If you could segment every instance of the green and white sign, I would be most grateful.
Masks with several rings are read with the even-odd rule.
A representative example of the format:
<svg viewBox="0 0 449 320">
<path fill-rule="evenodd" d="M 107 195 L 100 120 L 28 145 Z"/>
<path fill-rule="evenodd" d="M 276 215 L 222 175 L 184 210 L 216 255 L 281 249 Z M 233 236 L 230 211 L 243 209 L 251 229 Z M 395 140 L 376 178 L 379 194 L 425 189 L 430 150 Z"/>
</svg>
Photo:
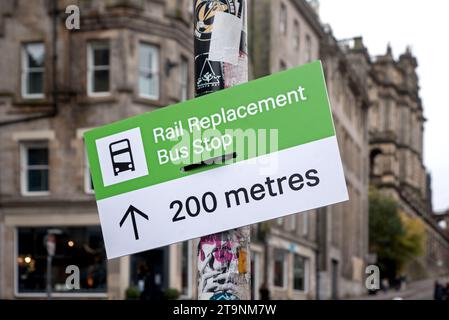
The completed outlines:
<svg viewBox="0 0 449 320">
<path fill-rule="evenodd" d="M 113 258 L 288 215 L 347 200 L 348 196 L 321 63 L 318 61 L 215 93 L 94 129 L 84 134 L 108 259 Z"/>
</svg>

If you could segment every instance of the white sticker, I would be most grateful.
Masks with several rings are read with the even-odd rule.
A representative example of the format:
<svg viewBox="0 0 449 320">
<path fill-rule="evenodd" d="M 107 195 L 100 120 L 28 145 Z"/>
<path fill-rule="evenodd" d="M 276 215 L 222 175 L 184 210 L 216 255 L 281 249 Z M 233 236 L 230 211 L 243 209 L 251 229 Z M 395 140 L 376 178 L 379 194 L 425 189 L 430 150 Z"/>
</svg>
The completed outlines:
<svg viewBox="0 0 449 320">
<path fill-rule="evenodd" d="M 238 64 L 242 26 L 242 19 L 228 13 L 222 12 L 217 12 L 215 15 L 210 45 L 209 60 L 229 63 L 234 65 Z"/>
</svg>

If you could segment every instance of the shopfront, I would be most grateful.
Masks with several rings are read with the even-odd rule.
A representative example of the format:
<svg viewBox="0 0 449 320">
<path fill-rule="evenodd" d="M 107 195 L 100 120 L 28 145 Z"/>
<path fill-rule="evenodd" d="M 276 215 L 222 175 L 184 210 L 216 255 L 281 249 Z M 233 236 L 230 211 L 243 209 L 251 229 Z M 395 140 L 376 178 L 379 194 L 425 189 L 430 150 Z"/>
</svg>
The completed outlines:
<svg viewBox="0 0 449 320">
<path fill-rule="evenodd" d="M 46 294 L 47 251 L 45 240 L 49 233 L 54 235 L 56 246 L 54 255 L 51 262 L 52 278 L 51 290 L 53 294 L 74 293 L 66 283 L 68 276 L 73 273 L 73 266 L 79 270 L 79 287 L 76 291 L 77 294 L 107 294 L 107 265 L 100 226 L 78 226 L 74 227 L 62 226 L 40 226 L 38 227 L 16 227 L 16 258 L 15 283 L 17 295 L 42 295 Z M 70 265 L 72 268 L 67 269 Z"/>
</svg>

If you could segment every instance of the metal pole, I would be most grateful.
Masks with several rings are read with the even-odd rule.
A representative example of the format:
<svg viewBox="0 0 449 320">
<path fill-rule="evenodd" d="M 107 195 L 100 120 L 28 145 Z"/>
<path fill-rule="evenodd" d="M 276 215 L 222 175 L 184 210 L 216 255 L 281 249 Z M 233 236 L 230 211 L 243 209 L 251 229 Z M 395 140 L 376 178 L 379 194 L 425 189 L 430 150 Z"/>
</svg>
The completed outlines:
<svg viewBox="0 0 449 320">
<path fill-rule="evenodd" d="M 248 81 L 247 22 L 247 0 L 193 0 L 194 8 L 195 56 L 195 96 L 201 96 Z M 198 300 L 250 300 L 250 226 L 202 237 L 199 242 L 197 255 L 198 277 Z M 218 46 L 221 52 L 210 59 L 211 38 L 218 35 L 218 43 L 223 40 L 223 46 Z M 240 35 L 240 46 L 235 52 L 225 39 L 234 39 L 225 32 L 232 32 Z M 215 22 L 216 15 L 221 17 L 221 26 L 226 25 L 226 28 L 220 28 Z M 218 26 L 215 30 L 216 34 L 214 35 L 214 25 Z M 230 24 L 222 22 L 227 20 Z"/>
<path fill-rule="evenodd" d="M 46 282 L 47 299 L 51 300 L 52 286 L 52 257 L 49 253 L 47 256 L 47 271 Z"/>
<path fill-rule="evenodd" d="M 48 229 L 47 234 L 44 238 L 44 246 L 46 247 L 47 253 L 47 265 L 46 280 L 46 284 L 47 298 L 51 300 L 52 286 L 52 259 L 55 254 L 56 246 L 56 238 L 55 234 L 60 234 L 62 230 L 56 229 Z"/>
</svg>

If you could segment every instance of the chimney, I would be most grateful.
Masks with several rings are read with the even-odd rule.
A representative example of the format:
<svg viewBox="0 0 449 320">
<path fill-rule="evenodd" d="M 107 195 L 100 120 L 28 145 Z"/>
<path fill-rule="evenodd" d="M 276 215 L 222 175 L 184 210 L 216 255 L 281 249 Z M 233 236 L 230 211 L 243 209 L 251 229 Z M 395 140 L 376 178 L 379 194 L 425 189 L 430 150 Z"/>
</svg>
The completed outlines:
<svg viewBox="0 0 449 320">
<path fill-rule="evenodd" d="M 361 37 L 355 37 L 354 40 L 354 49 L 358 50 L 359 49 L 363 49 L 365 48 L 363 42 L 363 38 Z"/>
</svg>

